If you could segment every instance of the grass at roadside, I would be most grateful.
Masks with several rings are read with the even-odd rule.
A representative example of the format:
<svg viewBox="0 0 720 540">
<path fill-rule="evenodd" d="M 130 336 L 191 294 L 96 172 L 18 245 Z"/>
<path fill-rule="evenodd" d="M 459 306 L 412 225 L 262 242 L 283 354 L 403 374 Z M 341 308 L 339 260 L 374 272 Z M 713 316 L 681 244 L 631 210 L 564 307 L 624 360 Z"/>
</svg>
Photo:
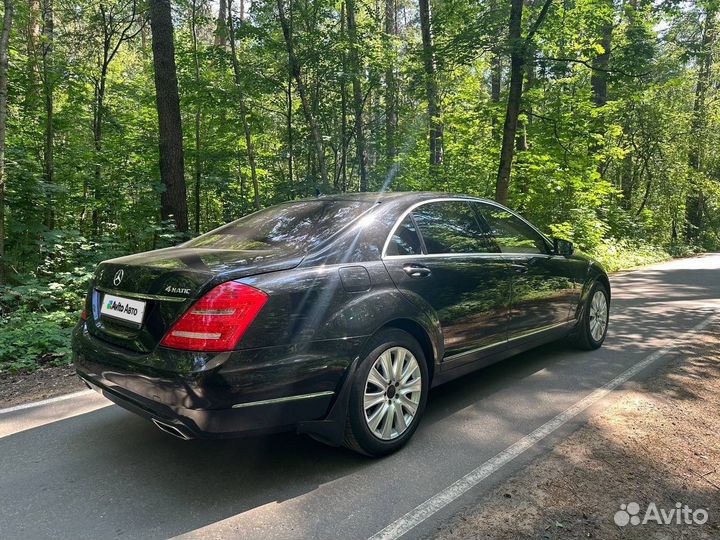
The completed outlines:
<svg viewBox="0 0 720 540">
<path fill-rule="evenodd" d="M 432 537 L 437 540 L 479 538 L 552 539 L 600 538 L 605 539 L 720 538 L 720 384 L 720 325 L 716 324 L 692 343 L 671 353 L 670 363 L 646 382 L 633 384 L 605 411 L 591 417 L 587 424 L 554 448 L 550 454 L 540 457 L 440 527 Z M 659 524 L 652 522 L 619 526 L 614 521 L 615 513 L 631 502 L 638 503 L 640 520 L 652 503 L 667 513 L 679 503 L 694 509 L 707 509 L 709 519 L 703 524 Z"/>
</svg>

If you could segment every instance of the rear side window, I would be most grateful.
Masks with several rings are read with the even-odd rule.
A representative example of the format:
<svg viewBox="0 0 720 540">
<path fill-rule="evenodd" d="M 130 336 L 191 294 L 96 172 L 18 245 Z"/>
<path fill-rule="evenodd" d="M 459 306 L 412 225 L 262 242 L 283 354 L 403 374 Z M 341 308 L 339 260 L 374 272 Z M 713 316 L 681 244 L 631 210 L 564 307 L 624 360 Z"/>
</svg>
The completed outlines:
<svg viewBox="0 0 720 540">
<path fill-rule="evenodd" d="M 182 247 L 233 250 L 270 251 L 284 253 L 307 252 L 328 239 L 372 207 L 374 203 L 363 201 L 329 199 L 291 202 L 264 209 L 207 233 L 186 243 Z"/>
<path fill-rule="evenodd" d="M 413 210 L 413 215 L 424 241 L 428 254 L 467 253 L 485 253 L 497 251 L 489 236 L 489 232 L 480 225 L 471 206 L 465 201 L 443 201 L 424 204 Z"/>
<path fill-rule="evenodd" d="M 503 253 L 519 253 L 542 254 L 548 253 L 548 247 L 546 242 L 538 232 L 518 217 L 507 211 L 495 206 L 476 202 L 480 215 L 485 219 L 496 242 Z"/>
<path fill-rule="evenodd" d="M 422 253 L 420 240 L 413 222 L 410 216 L 407 216 L 398 227 L 391 238 L 386 251 L 386 255 L 413 255 Z"/>
</svg>

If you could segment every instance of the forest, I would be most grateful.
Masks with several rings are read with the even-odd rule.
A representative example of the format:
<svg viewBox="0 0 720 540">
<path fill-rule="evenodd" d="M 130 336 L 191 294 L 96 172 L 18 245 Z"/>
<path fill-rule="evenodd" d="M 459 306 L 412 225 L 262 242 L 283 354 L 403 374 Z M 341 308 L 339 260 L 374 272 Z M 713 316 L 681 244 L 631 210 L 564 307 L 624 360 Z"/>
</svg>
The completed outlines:
<svg viewBox="0 0 720 540">
<path fill-rule="evenodd" d="M 95 263 L 111 257 L 171 245 L 269 205 L 288 200 L 336 192 L 422 190 L 457 192 L 492 198 L 512 207 L 546 231 L 599 258 L 611 270 L 720 247 L 720 82 L 717 78 L 719 0 L 49 0 L 3 0 L 0 40 L 0 373 L 68 361 L 69 333 L 77 319 Z"/>
</svg>

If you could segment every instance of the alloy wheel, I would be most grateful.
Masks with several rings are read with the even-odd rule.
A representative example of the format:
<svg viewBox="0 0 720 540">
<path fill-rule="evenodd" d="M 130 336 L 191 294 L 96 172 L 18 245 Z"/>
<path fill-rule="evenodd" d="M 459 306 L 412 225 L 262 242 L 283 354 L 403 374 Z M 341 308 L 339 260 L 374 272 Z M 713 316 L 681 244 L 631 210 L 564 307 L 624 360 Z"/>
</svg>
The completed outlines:
<svg viewBox="0 0 720 540">
<path fill-rule="evenodd" d="M 589 325 L 591 335 L 594 341 L 598 342 L 603 338 L 607 326 L 608 318 L 608 308 L 606 296 L 602 291 L 598 290 L 593 295 L 590 307 Z"/>
<path fill-rule="evenodd" d="M 417 360 L 410 350 L 400 346 L 387 349 L 377 358 L 368 374 L 365 385 L 363 406 L 365 421 L 372 434 L 382 440 L 393 440 L 403 434 L 414 421 L 420 401 L 422 389 L 421 371 Z"/>
</svg>

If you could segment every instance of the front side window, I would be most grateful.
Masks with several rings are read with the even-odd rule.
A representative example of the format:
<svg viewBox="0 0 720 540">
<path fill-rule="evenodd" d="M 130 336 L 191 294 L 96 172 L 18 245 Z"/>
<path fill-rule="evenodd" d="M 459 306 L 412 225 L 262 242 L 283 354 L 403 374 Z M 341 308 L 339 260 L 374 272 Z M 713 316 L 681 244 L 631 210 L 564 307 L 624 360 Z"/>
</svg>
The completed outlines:
<svg viewBox="0 0 720 540">
<path fill-rule="evenodd" d="M 230 250 L 271 251 L 285 253 L 307 252 L 328 239 L 373 206 L 371 202 L 352 200 L 329 199 L 319 200 L 298 201 L 279 205 L 256 212 L 205 234 L 186 243 L 183 247 Z"/>
<path fill-rule="evenodd" d="M 495 241 L 503 253 L 514 253 L 547 254 L 549 249 L 543 237 L 529 225 L 513 214 L 496 206 L 482 203 L 475 203 L 480 215 L 484 218 L 488 225 Z"/>
<path fill-rule="evenodd" d="M 411 217 L 407 216 L 395 231 L 388 244 L 386 254 L 391 256 L 396 255 L 413 255 L 422 253 L 420 240 Z"/>
<path fill-rule="evenodd" d="M 425 244 L 428 254 L 479 253 L 486 253 L 496 251 L 489 236 L 489 232 L 480 225 L 469 203 L 465 201 L 448 201 L 434 202 L 421 205 L 412 212 Z"/>
</svg>

